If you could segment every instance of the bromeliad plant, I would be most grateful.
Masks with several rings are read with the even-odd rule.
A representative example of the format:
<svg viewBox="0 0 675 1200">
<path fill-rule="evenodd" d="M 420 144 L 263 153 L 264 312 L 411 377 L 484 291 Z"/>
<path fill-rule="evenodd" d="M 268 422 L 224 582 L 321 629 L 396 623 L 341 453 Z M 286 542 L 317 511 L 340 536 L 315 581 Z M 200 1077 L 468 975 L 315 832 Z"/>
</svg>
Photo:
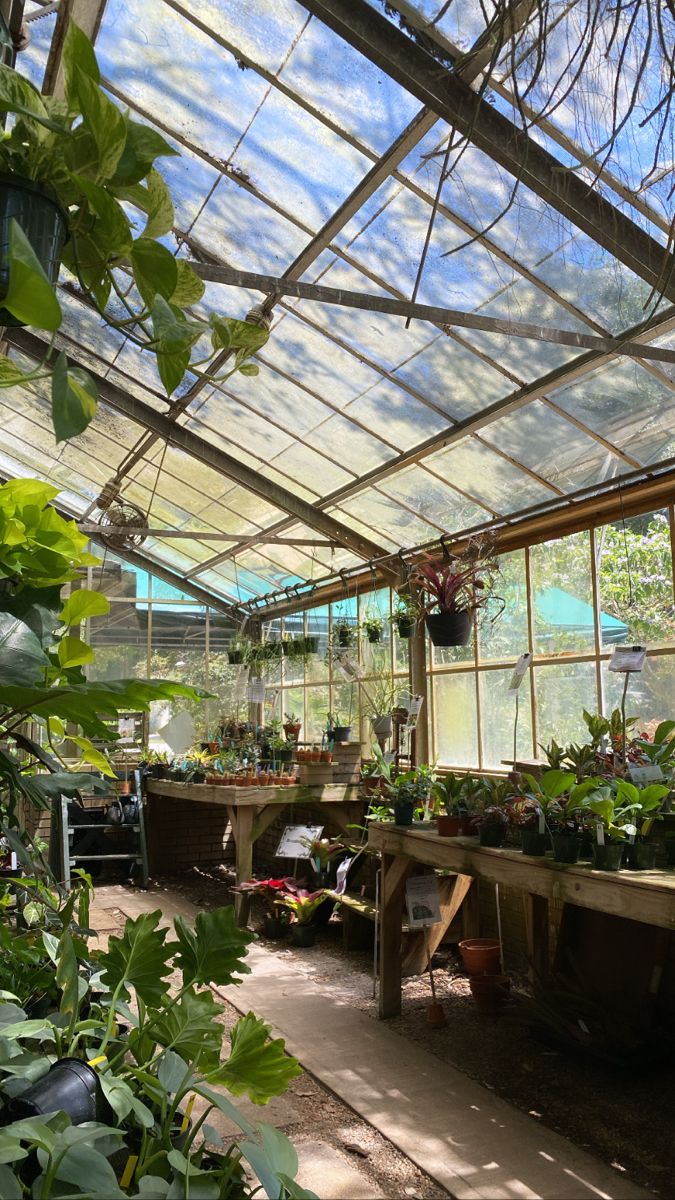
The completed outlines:
<svg viewBox="0 0 675 1200">
<path fill-rule="evenodd" d="M 0 1006 L 3 1058 L 0 1068 L 0 1093 L 6 1104 L 0 1138 L 0 1195 L 36 1197 L 85 1196 L 92 1200 L 122 1198 L 250 1197 L 259 1193 L 240 1169 L 242 1158 L 251 1164 L 268 1198 L 313 1197 L 293 1182 L 298 1159 L 289 1140 L 271 1126 L 249 1122 L 230 1097 L 244 1094 L 260 1106 L 285 1091 L 291 1079 L 301 1072 L 298 1063 L 284 1054 L 284 1041 L 271 1039 L 269 1026 L 249 1012 L 231 1030 L 229 1056 L 221 1062 L 223 1006 L 215 1001 L 208 985 L 232 986 L 249 970 L 243 959 L 253 935 L 236 927 L 232 907 L 197 915 L 194 931 L 179 917 L 174 920 L 175 941 L 168 941 L 159 910 L 128 921 L 121 937 L 111 937 L 107 951 L 81 963 L 68 929 L 58 938 L 45 934 L 58 989 L 58 1010 L 31 1021 L 13 997 Z M 71 1124 L 68 1097 L 63 1097 L 64 1110 L 44 1116 L 22 1116 L 53 1078 L 53 1066 L 66 1058 L 79 1064 L 80 1074 L 94 1078 L 89 1097 L 90 1110 L 70 1114 L 83 1124 Z M 213 1111 L 222 1113 L 240 1132 L 225 1143 L 208 1122 Z M 168 976 L 177 972 L 181 979 L 172 995 Z"/>
<path fill-rule="evenodd" d="M 414 582 L 423 594 L 423 607 L 430 636 L 436 645 L 465 644 L 470 634 L 471 622 L 475 614 L 484 609 L 489 602 L 496 602 L 499 606 L 490 620 L 494 621 L 503 611 L 506 602 L 495 594 L 500 576 L 500 567 L 494 551 L 494 542 L 490 539 L 476 537 L 469 540 L 464 550 L 446 562 L 434 560 L 422 563 L 415 569 Z M 461 641 L 444 640 L 445 636 L 461 637 Z"/>
<path fill-rule="evenodd" d="M 173 229 L 174 213 L 169 188 L 155 165 L 158 159 L 178 154 L 156 130 L 139 123 L 115 105 L 101 85 L 100 72 L 91 42 L 71 19 L 63 46 L 64 99 L 41 95 L 29 81 L 7 65 L 0 65 L 0 112 L 14 114 L 14 124 L 0 143 L 0 171 L 11 179 L 2 186 L 14 188 L 23 220 L 8 220 L 9 258 L 0 269 L 4 324 L 26 324 L 53 336 L 59 331 L 63 315 L 56 288 L 60 261 L 73 278 L 81 296 L 99 312 L 108 325 L 125 333 L 139 348 L 154 355 L 166 395 L 172 395 L 188 371 L 221 380 L 236 371 L 255 376 L 259 367 L 248 359 L 268 340 L 268 326 L 211 313 L 206 320 L 192 310 L 204 298 L 204 284 L 187 261 L 175 257 L 161 240 Z M 77 435 L 85 429 L 95 414 L 98 398 L 95 380 L 84 368 L 70 366 L 63 352 L 53 359 L 48 352 L 42 364 L 29 371 L 5 356 L 0 356 L 0 387 L 51 377 L 53 422 L 57 442 Z M 48 254 L 43 267 L 36 253 L 39 233 L 31 228 L 32 211 L 40 204 L 53 224 L 57 252 Z M 229 371 L 217 375 L 213 364 L 222 351 L 230 351 Z"/>
<path fill-rule="evenodd" d="M 308 925 L 312 923 L 317 911 L 326 898 L 325 889 L 310 891 L 292 884 L 287 890 L 282 892 L 280 898 L 280 903 L 288 909 L 291 914 L 292 922 L 299 925 Z"/>
</svg>

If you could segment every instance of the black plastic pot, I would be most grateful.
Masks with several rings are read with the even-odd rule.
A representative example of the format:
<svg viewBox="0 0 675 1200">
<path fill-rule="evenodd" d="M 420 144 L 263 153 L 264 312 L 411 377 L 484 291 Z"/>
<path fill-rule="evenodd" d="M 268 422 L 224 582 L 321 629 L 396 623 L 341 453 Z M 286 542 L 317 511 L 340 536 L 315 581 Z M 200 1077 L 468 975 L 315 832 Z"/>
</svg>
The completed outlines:
<svg viewBox="0 0 675 1200">
<path fill-rule="evenodd" d="M 548 847 L 548 839 L 546 833 L 541 833 L 537 830 L 531 830 L 525 829 L 521 831 L 521 848 L 523 853 L 532 856 L 544 856 Z"/>
<path fill-rule="evenodd" d="M 305 948 L 313 946 L 315 943 L 317 930 L 315 925 L 310 922 L 303 922 L 290 925 L 291 939 L 294 945 Z"/>
<path fill-rule="evenodd" d="M 62 250 L 68 231 L 67 218 L 55 200 L 42 188 L 34 182 L 15 176 L 3 174 L 0 178 L 0 300 L 6 295 L 9 282 L 9 237 L 11 220 L 15 219 L 22 229 L 33 249 L 51 284 L 55 285 L 58 279 Z M 23 324 L 6 309 L 0 308 L 0 325 L 15 327 Z"/>
<path fill-rule="evenodd" d="M 264 747 L 261 759 L 261 765 L 266 765 L 274 763 L 290 763 L 293 759 L 293 748 L 272 750 L 270 747 Z"/>
<path fill-rule="evenodd" d="M 573 833 L 553 833 L 552 838 L 553 854 L 555 862 L 572 865 L 578 862 L 580 850 L 580 840 L 577 834 Z"/>
<path fill-rule="evenodd" d="M 657 849 L 657 844 L 646 842 L 635 842 L 637 843 L 625 845 L 625 865 L 630 868 L 636 870 L 653 870 L 656 865 Z"/>
<path fill-rule="evenodd" d="M 284 938 L 287 927 L 288 928 L 287 924 L 277 917 L 265 915 L 263 919 L 263 933 L 265 937 L 271 940 L 280 940 Z"/>
<path fill-rule="evenodd" d="M 465 646 L 469 642 L 472 626 L 472 616 L 470 612 L 461 611 L 457 612 L 443 612 L 427 615 L 424 620 L 433 646 Z"/>
<path fill-rule="evenodd" d="M 370 630 L 367 635 L 368 642 L 372 644 L 376 644 L 381 642 L 381 630 Z"/>
<path fill-rule="evenodd" d="M 394 821 L 396 825 L 405 826 L 409 826 L 413 824 L 414 806 L 413 801 L 396 801 L 394 804 Z"/>
<path fill-rule="evenodd" d="M 244 654 L 242 650 L 235 650 L 231 651 L 228 651 L 228 663 L 231 665 L 241 665 L 244 660 Z"/>
<path fill-rule="evenodd" d="M 336 743 L 336 744 L 348 742 L 351 732 L 351 726 L 343 727 L 335 726 L 329 733 L 329 739 Z"/>
<path fill-rule="evenodd" d="M 349 627 L 340 626 L 337 630 L 337 637 L 338 645 L 343 648 L 346 648 L 352 645 L 353 641 L 353 630 Z"/>
<path fill-rule="evenodd" d="M 319 650 L 319 643 L 320 639 L 318 635 L 307 635 L 305 639 L 305 654 L 317 654 Z"/>
<path fill-rule="evenodd" d="M 404 616 L 394 618 L 394 622 L 396 626 L 399 638 L 405 640 L 410 638 L 414 632 L 415 624 L 414 620 L 411 617 Z"/>
<path fill-rule="evenodd" d="M 106 1123 L 112 1118 L 111 1110 L 103 1094 L 96 1072 L 82 1060 L 66 1057 L 56 1062 L 44 1076 L 20 1095 L 9 1100 L 2 1112 L 0 1120 L 4 1124 L 57 1111 L 63 1111 L 68 1114 L 73 1125 L 96 1121 Z"/>
<path fill-rule="evenodd" d="M 506 832 L 506 827 L 502 825 L 484 824 L 480 825 L 479 834 L 479 844 L 484 847 L 497 848 L 501 846 L 505 840 Z"/>
<path fill-rule="evenodd" d="M 593 864 L 596 868 L 609 871 L 618 871 L 623 864 L 624 846 L 624 842 L 611 842 L 601 845 L 596 842 L 593 848 Z"/>
</svg>

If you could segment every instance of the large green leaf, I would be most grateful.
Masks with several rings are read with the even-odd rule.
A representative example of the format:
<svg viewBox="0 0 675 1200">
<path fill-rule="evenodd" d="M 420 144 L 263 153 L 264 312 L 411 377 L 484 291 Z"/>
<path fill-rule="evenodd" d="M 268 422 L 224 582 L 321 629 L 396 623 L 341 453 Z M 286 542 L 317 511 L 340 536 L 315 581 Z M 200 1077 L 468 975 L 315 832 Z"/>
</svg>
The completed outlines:
<svg viewBox="0 0 675 1200">
<path fill-rule="evenodd" d="M 191 347 L 199 338 L 203 332 L 203 325 L 187 320 L 178 309 L 171 306 L 161 295 L 157 295 L 152 310 L 151 316 L 154 338 L 154 345 L 159 373 L 168 395 L 172 394 L 180 383 L 189 365 Z"/>
<path fill-rule="evenodd" d="M 82 751 L 83 757 L 83 762 L 88 764 L 93 768 L 100 771 L 106 777 L 111 778 L 115 778 L 115 772 L 107 758 L 96 748 L 88 738 L 71 734 L 69 736 L 69 740 L 75 744 Z"/>
<path fill-rule="evenodd" d="M 190 990 L 185 993 L 179 1003 L 152 1021 L 151 1037 L 161 1045 L 169 1048 L 188 1062 L 193 1063 L 198 1057 L 200 1071 L 204 1072 L 218 1067 L 223 1035 L 223 1029 L 216 1019 L 224 1008 L 216 1003 L 210 991 L 199 993 Z"/>
<path fill-rule="evenodd" d="M 131 253 L 131 262 L 136 285 L 146 306 L 151 309 L 158 294 L 169 300 L 176 288 L 178 280 L 178 272 L 176 260 L 169 250 L 160 243 L 144 236 L 134 241 Z"/>
<path fill-rule="evenodd" d="M 544 793 L 548 798 L 557 798 L 575 784 L 577 778 L 573 772 L 558 770 L 548 770 L 541 776 L 541 786 Z"/>
<path fill-rule="evenodd" d="M 56 973 L 56 982 L 61 992 L 60 1011 L 68 1016 L 71 1031 L 78 1014 L 80 997 L 77 959 L 72 938 L 70 934 L 66 929 L 61 936 L 59 943 L 58 957 Z"/>
<path fill-rule="evenodd" d="M 298 1158 L 293 1145 L 285 1134 L 271 1126 L 261 1123 L 256 1132 L 257 1141 L 250 1140 L 239 1142 L 239 1149 L 259 1178 L 264 1191 L 269 1200 L 278 1200 L 282 1197 L 290 1196 L 304 1200 L 318 1200 L 314 1193 L 305 1191 L 292 1181 L 298 1169 Z"/>
<path fill-rule="evenodd" d="M 92 662 L 94 658 L 93 648 L 77 636 L 67 635 L 60 639 L 58 646 L 58 657 L 61 667 L 65 669 Z"/>
<path fill-rule="evenodd" d="M 64 74 L 64 89 L 67 102 L 71 111 L 80 111 L 80 101 L 78 89 L 78 71 L 85 74 L 95 86 L 100 83 L 100 74 L 92 44 L 84 32 L 71 18 L 67 23 L 67 29 L 62 52 L 62 63 Z"/>
<path fill-rule="evenodd" d="M 189 349 L 170 353 L 158 350 L 156 352 L 156 362 L 161 381 L 165 389 L 167 396 L 171 396 L 182 381 L 189 366 L 191 354 Z"/>
<path fill-rule="evenodd" d="M 24 383 L 26 379 L 25 373 L 9 358 L 5 354 L 0 354 L 0 388 L 16 386 L 18 384 Z"/>
<path fill-rule="evenodd" d="M 52 645 L 59 622 L 58 611 L 61 606 L 60 595 L 60 587 L 48 588 L 35 588 L 24 586 L 12 596 L 4 598 L 0 604 L 2 610 L 20 618 L 33 632 L 44 649 Z M 3 537 L 3 517 L 0 512 L 0 541 Z M 25 542 L 25 532 L 23 536 Z"/>
<path fill-rule="evenodd" d="M 0 612 L 0 678 L 10 684 L 31 685 L 44 678 L 44 673 L 49 664 L 40 642 L 28 625 L 18 618 L 8 613 Z"/>
<path fill-rule="evenodd" d="M 123 1121 L 129 1114 L 133 1113 L 140 1125 L 144 1128 L 148 1129 L 152 1127 L 154 1119 L 151 1111 L 136 1095 L 127 1082 L 105 1070 L 99 1076 L 100 1083 L 104 1094 L 119 1121 Z"/>
<path fill-rule="evenodd" d="M 127 122 L 123 114 L 108 98 L 99 86 L 77 65 L 74 72 L 80 108 L 86 128 L 91 133 L 96 144 L 98 155 L 98 178 L 102 181 L 111 179 L 114 175 L 126 142 L 127 132 Z"/>
<path fill-rule="evenodd" d="M 22 1200 L 24 1193 L 22 1186 L 13 1171 L 7 1165 L 0 1165 L 0 1193 L 4 1198 L 4 1200 Z M 20 1149 L 20 1153 L 16 1157 L 25 1157 L 26 1152 Z M 14 1157 L 9 1161 L 15 1161 Z"/>
<path fill-rule="evenodd" d="M 83 620 L 93 616 L 106 615 L 110 610 L 110 604 L 108 600 L 101 592 L 84 588 L 79 588 L 71 592 L 59 615 L 60 622 L 65 625 L 77 625 Z"/>
<path fill-rule="evenodd" d="M 122 982 L 127 989 L 133 988 L 146 1005 L 153 1007 L 161 1005 L 169 987 L 166 977 L 171 971 L 172 946 L 166 944 L 166 929 L 157 929 L 162 913 L 158 910 L 151 913 L 144 913 L 134 920 L 128 919 L 121 937 L 110 937 L 107 951 L 100 956 L 99 961 L 104 968 L 101 981 L 112 990 Z"/>
<path fill-rule="evenodd" d="M 92 211 L 99 219 L 95 225 L 92 236 L 101 247 L 105 260 L 110 257 L 121 258 L 129 253 L 132 243 L 132 237 L 130 223 L 122 207 L 109 191 L 90 180 L 80 176 L 72 177 L 86 198 Z"/>
<path fill-rule="evenodd" d="M 169 298 L 174 305 L 184 307 L 200 302 L 206 289 L 204 283 L 189 264 L 184 259 L 176 259 L 178 278 L 174 293 Z"/>
<path fill-rule="evenodd" d="M 113 182 L 114 186 L 127 186 L 137 184 L 147 176 L 157 158 L 165 156 L 178 156 L 178 152 L 152 127 L 128 119 L 127 134 L 124 149 L 119 161 Z"/>
<path fill-rule="evenodd" d="M 114 681 L 99 681 L 48 688 L 9 686 L 0 685 L 0 705 L 9 708 L 45 718 L 52 716 L 79 724 L 87 736 L 100 736 L 110 740 L 110 729 L 101 721 L 101 716 L 112 716 L 123 711 L 147 710 L 155 700 L 182 698 L 190 700 L 213 698 L 210 692 L 169 681 L 118 680 Z"/>
<path fill-rule="evenodd" d="M 51 119 L 43 100 L 36 88 L 22 75 L 5 64 L 0 64 L 0 112 L 12 112 L 29 118 L 42 127 L 60 133 L 65 132 L 63 125 Z"/>
<path fill-rule="evenodd" d="M 246 1093 L 255 1104 L 266 1104 L 271 1097 L 285 1092 L 291 1079 L 301 1074 L 303 1070 L 297 1060 L 286 1055 L 284 1039 L 270 1039 L 271 1027 L 250 1012 L 237 1022 L 230 1034 L 231 1050 L 229 1058 L 219 1067 L 217 1072 L 210 1074 L 209 1081 L 223 1084 L 236 1095 Z"/>
<path fill-rule="evenodd" d="M 250 969 L 244 962 L 248 944 L 255 938 L 251 932 L 237 927 L 233 906 L 225 906 L 212 911 L 198 913 L 193 932 L 182 917 L 175 917 L 174 924 L 180 947 L 176 960 L 183 974 L 183 984 L 195 983 L 203 985 L 214 984 L 228 985 L 239 981 L 234 978 L 236 974 L 250 974 Z"/>
<path fill-rule="evenodd" d="M 209 318 L 212 329 L 212 343 L 215 350 L 222 349 L 236 351 L 242 350 L 251 355 L 264 346 L 269 338 L 269 331 L 255 324 L 233 318 L 224 318 L 212 313 Z"/>
<path fill-rule="evenodd" d="M 66 356 L 62 351 L 58 357 L 52 373 L 52 416 L 55 435 L 57 443 L 75 437 L 86 429 L 96 414 L 98 399 L 98 393 L 93 378 L 84 369 L 77 367 L 68 367 Z"/>
<path fill-rule="evenodd" d="M 174 222 L 174 207 L 168 187 L 160 173 L 153 168 L 148 173 L 145 185 L 138 183 L 132 185 L 114 186 L 113 190 L 119 199 L 130 203 L 145 213 L 147 218 L 143 236 L 150 238 L 161 237 L 172 230 Z"/>
<path fill-rule="evenodd" d="M 9 241 L 9 283 L 7 292 L 2 303 L 21 323 L 52 332 L 59 328 L 62 318 L 61 308 L 55 292 L 36 256 L 30 243 L 18 222 L 13 217 L 10 222 Z"/>
</svg>

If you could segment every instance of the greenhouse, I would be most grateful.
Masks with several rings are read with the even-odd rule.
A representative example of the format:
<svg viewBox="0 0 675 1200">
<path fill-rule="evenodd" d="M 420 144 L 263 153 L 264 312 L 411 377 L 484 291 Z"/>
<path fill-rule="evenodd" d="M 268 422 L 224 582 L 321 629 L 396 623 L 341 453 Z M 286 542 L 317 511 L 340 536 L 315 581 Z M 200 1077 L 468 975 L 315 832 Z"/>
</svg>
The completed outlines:
<svg viewBox="0 0 675 1200">
<path fill-rule="evenodd" d="M 675 963 L 675 0 L 657 0 L 0 0 L 0 983 L 0 1200 L 379 1200 L 638 1200 L 671 1196 Z"/>
</svg>

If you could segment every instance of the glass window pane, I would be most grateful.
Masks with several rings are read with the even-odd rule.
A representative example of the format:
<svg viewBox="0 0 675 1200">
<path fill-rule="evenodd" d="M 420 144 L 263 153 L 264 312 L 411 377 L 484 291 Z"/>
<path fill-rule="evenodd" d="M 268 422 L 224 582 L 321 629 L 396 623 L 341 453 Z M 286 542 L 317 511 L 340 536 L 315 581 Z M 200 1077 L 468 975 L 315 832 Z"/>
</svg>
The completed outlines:
<svg viewBox="0 0 675 1200">
<path fill-rule="evenodd" d="M 563 662 L 533 667 L 538 717 L 538 742 L 546 745 L 553 737 L 560 744 L 576 741 L 586 742 L 588 733 L 582 714 L 584 709 L 594 712 L 598 709 L 595 662 L 572 663 Z"/>
<path fill-rule="evenodd" d="M 674 639 L 672 556 L 669 519 L 667 509 L 622 521 L 618 521 L 596 529 L 595 540 L 596 562 L 600 593 L 602 642 L 604 648 L 625 641 L 644 641 L 650 646 L 672 643 Z"/>
<path fill-rule="evenodd" d="M 206 661 L 206 610 L 162 605 L 159 611 L 152 613 L 150 677 L 173 680 L 206 689 L 207 684 Z M 189 712 L 195 722 L 195 741 L 204 740 L 210 721 L 207 701 L 190 701 L 180 697 L 175 701 L 163 701 L 153 705 L 150 723 L 151 735 L 156 733 L 161 740 L 161 728 L 174 716 L 181 712 Z"/>
<path fill-rule="evenodd" d="M 146 605 L 139 606 L 131 602 L 111 603 L 110 613 L 89 619 L 88 641 L 95 651 L 95 658 L 86 671 L 89 679 L 104 680 L 147 677 L 148 609 Z"/>
<path fill-rule="evenodd" d="M 534 608 L 533 619 L 534 624 L 535 654 L 567 654 L 593 651 L 595 646 L 593 605 L 589 535 L 586 531 L 532 547 L 530 554 L 532 591 Z"/>
<path fill-rule="evenodd" d="M 495 597 L 486 606 L 479 622 L 478 637 L 479 660 L 486 661 L 516 658 L 529 649 L 525 556 L 523 550 L 499 557 L 502 576 L 496 589 L 499 598 Z"/>
<path fill-rule="evenodd" d="M 531 759 L 533 755 L 530 694 L 531 681 L 528 673 L 524 678 L 519 691 L 518 719 L 516 724 L 516 698 L 507 696 L 512 670 L 510 666 L 507 670 L 494 670 L 484 671 L 479 673 L 482 750 L 482 766 L 486 769 L 504 770 L 504 763 L 514 759 L 514 736 L 516 740 L 516 757 L 522 760 Z"/>
<path fill-rule="evenodd" d="M 631 674 L 626 701 L 626 715 L 639 717 L 649 732 L 653 731 L 661 721 L 672 719 L 675 709 L 675 657 L 668 655 L 647 656 L 643 670 L 639 675 Z M 607 665 L 603 663 L 602 676 L 604 696 L 604 710 L 607 715 L 620 705 L 624 679 L 622 674 L 608 672 Z"/>
<path fill-rule="evenodd" d="M 476 767 L 478 763 L 478 739 L 475 682 L 473 673 L 438 675 L 433 680 L 434 710 L 434 733 L 435 755 L 440 763 L 456 766 Z"/>
<path fill-rule="evenodd" d="M 302 732 L 302 739 L 309 742 L 320 742 L 326 727 L 327 714 L 329 710 L 329 687 L 310 686 L 306 690 L 305 728 Z"/>
</svg>

